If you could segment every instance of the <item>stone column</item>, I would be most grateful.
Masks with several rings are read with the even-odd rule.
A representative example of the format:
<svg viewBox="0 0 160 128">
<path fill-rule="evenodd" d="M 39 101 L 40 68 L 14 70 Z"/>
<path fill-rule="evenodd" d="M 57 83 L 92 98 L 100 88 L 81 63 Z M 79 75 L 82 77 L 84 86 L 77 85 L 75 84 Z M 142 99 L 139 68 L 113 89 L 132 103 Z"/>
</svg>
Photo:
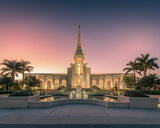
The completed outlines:
<svg viewBox="0 0 160 128">
<path fill-rule="evenodd" d="M 103 78 L 103 88 L 104 90 L 105 82 L 105 78 Z"/>
<path fill-rule="evenodd" d="M 62 79 L 59 79 L 59 87 L 61 87 L 62 81 Z"/>
<path fill-rule="evenodd" d="M 120 89 L 123 89 L 123 75 L 121 75 L 120 78 Z"/>
<path fill-rule="evenodd" d="M 99 79 L 96 79 L 96 85 L 99 89 Z"/>
<path fill-rule="evenodd" d="M 114 87 L 114 79 L 112 75 L 111 78 L 112 76 L 111 81 L 111 86 L 113 90 Z"/>
<path fill-rule="evenodd" d="M 51 82 L 51 86 L 54 91 L 54 81 L 52 77 Z"/>
<path fill-rule="evenodd" d="M 44 78 L 44 89 L 47 89 L 47 78 Z"/>
<path fill-rule="evenodd" d="M 53 77 L 53 88 L 55 91 L 55 77 Z"/>
</svg>

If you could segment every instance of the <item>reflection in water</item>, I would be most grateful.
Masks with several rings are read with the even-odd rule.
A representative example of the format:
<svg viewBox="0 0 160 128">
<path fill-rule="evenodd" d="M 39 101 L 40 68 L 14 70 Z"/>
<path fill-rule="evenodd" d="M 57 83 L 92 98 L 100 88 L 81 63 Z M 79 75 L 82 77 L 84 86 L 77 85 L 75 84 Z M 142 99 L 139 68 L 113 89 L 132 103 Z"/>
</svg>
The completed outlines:
<svg viewBox="0 0 160 128">
<path fill-rule="evenodd" d="M 88 99 L 101 100 L 102 100 L 110 102 L 117 102 L 117 99 L 104 96 L 89 96 Z M 48 97 L 40 99 L 40 102 L 44 102 L 51 101 L 58 99 L 69 99 L 69 97 L 67 96 L 50 96 L 52 97 Z"/>
<path fill-rule="evenodd" d="M 117 102 L 117 99 L 109 97 L 103 96 L 91 96 L 87 99 L 101 100 L 107 101 L 110 102 Z"/>
<path fill-rule="evenodd" d="M 158 108 L 160 109 L 160 104 L 158 104 Z"/>
<path fill-rule="evenodd" d="M 50 97 L 48 97 L 46 98 L 40 99 L 41 102 L 53 101 L 54 100 L 54 96 Z"/>
<path fill-rule="evenodd" d="M 104 97 L 104 101 L 113 102 L 117 102 L 117 99 L 108 97 Z"/>
<path fill-rule="evenodd" d="M 50 96 L 52 97 L 48 97 L 40 99 L 41 102 L 54 101 L 52 100 L 61 99 L 70 99 L 66 96 Z"/>
</svg>

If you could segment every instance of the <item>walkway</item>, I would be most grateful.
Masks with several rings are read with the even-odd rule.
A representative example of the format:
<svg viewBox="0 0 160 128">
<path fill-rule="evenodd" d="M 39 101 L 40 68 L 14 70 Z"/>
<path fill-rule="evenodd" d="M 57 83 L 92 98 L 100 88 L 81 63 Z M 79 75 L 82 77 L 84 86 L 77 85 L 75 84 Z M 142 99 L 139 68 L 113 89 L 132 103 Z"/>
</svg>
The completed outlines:
<svg viewBox="0 0 160 128">
<path fill-rule="evenodd" d="M 0 94 L 0 97 L 8 97 L 10 95 L 8 94 Z"/>
<path fill-rule="evenodd" d="M 89 126 L 97 125 L 101 124 L 101 126 L 114 124 L 114 126 L 122 126 L 130 124 L 136 124 L 134 125 L 140 124 L 145 125 L 145 127 L 153 126 L 156 127 L 160 127 L 160 110 L 152 110 L 132 109 L 112 109 L 101 106 L 95 105 L 74 104 L 72 105 L 63 105 L 50 108 L 42 109 L 0 109 L 0 128 L 2 128 L 2 124 L 48 124 L 48 128 L 50 123 L 51 124 L 92 124 Z M 18 128 L 23 126 L 18 126 L 20 127 L 15 127 Z M 8 128 L 9 128 L 10 125 L 8 125 Z M 13 127 L 13 125 L 10 126 Z M 146 125 L 149 124 L 151 125 Z"/>
</svg>

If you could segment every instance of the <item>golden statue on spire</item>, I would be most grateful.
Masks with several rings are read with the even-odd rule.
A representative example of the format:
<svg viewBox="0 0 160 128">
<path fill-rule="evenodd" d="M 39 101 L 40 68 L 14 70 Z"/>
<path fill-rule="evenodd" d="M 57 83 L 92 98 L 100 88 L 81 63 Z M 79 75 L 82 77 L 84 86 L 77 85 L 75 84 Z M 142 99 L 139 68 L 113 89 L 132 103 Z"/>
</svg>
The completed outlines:
<svg viewBox="0 0 160 128">
<path fill-rule="evenodd" d="M 80 32 L 80 24 L 77 24 L 79 29 Z"/>
</svg>

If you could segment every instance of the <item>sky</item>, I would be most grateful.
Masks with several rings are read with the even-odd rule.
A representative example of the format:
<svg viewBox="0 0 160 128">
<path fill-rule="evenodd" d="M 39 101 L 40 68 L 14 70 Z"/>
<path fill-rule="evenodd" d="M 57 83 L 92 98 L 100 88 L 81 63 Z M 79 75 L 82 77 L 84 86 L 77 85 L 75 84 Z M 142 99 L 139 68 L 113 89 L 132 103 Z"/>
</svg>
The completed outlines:
<svg viewBox="0 0 160 128">
<path fill-rule="evenodd" d="M 77 22 L 81 25 L 81 37 L 82 47 L 86 57 L 86 61 L 91 69 L 91 73 L 123 73 L 123 69 L 125 68 L 127 63 L 131 60 L 133 61 L 136 57 L 143 53 L 143 54 L 150 53 L 151 57 L 159 57 L 158 65 L 160 62 L 160 0 L 0 0 L 0 63 L 5 59 L 14 59 L 19 60 L 23 59 L 31 62 L 31 64 L 34 68 L 33 73 L 66 73 L 69 66 L 73 59 L 73 55 L 76 49 L 78 34 Z M 153 72 L 160 74 L 160 69 Z"/>
</svg>

